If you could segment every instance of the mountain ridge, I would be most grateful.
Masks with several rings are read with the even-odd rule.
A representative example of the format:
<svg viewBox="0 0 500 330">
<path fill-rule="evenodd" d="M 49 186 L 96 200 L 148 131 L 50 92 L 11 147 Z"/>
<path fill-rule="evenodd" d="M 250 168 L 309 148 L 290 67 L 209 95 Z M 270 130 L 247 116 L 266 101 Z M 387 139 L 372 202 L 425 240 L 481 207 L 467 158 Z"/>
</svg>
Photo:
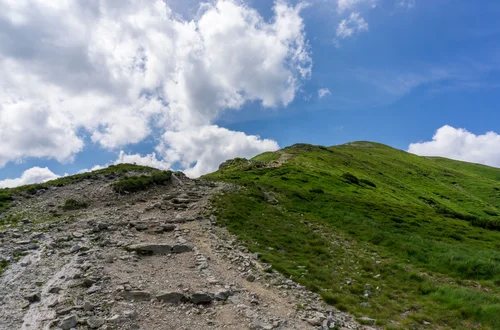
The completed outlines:
<svg viewBox="0 0 500 330">
<path fill-rule="evenodd" d="M 296 144 L 274 152 L 266 152 L 250 159 L 238 158 L 224 162 L 217 171 L 192 182 L 212 182 L 234 188 L 211 195 L 205 214 L 216 217 L 218 226 L 225 228 L 262 262 L 270 267 L 265 271 L 281 274 L 319 295 L 339 313 L 349 312 L 361 323 L 389 329 L 425 328 L 440 329 L 495 329 L 500 327 L 497 315 L 500 311 L 500 169 L 487 166 L 435 157 L 422 157 L 375 142 L 357 141 L 329 147 L 306 144 Z M 127 208 L 123 201 L 130 199 L 147 203 L 172 182 L 191 182 L 179 172 L 164 171 L 124 163 L 94 172 L 66 177 L 40 184 L 0 190 L 0 226 L 8 232 L 26 227 L 23 207 L 35 201 L 43 201 L 60 189 L 71 190 L 75 187 L 106 183 L 108 197 L 121 208 Z M 72 201 L 60 201 L 60 207 L 52 208 L 40 218 L 33 216 L 28 226 L 54 225 L 56 229 L 73 212 L 84 215 L 94 207 L 95 201 L 86 204 L 85 196 L 74 192 Z M 325 318 L 307 314 L 311 326 L 324 329 Z M 298 310 L 307 310 L 308 306 L 297 306 Z M 9 262 L 1 267 L 8 270 Z M 147 198 L 140 199 L 141 194 L 147 194 Z"/>
</svg>

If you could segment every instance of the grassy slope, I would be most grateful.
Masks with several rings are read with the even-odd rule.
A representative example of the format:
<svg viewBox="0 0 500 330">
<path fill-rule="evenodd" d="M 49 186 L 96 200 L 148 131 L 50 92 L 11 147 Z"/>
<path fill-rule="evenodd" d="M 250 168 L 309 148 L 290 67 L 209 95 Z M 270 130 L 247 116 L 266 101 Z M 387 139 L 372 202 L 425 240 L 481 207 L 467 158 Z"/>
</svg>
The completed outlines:
<svg viewBox="0 0 500 330">
<path fill-rule="evenodd" d="M 376 143 L 360 142 L 328 148 L 306 145 L 296 145 L 275 153 L 267 153 L 255 157 L 252 161 L 236 160 L 205 178 L 236 183 L 246 187 L 240 193 L 220 196 L 216 201 L 219 220 L 245 241 L 251 250 L 258 252 L 275 268 L 323 295 L 326 301 L 358 316 L 371 316 L 386 328 L 423 327 L 424 322 L 431 322 L 430 328 L 500 328 L 500 231 L 481 228 L 476 225 L 492 224 L 491 228 L 497 228 L 500 211 L 500 169 L 439 158 L 420 157 Z M 377 185 L 351 183 L 342 176 L 347 172 Z M 265 164 L 281 158 L 286 160 L 280 167 L 264 168 Z M 366 284 L 370 284 L 369 297 L 365 296 Z"/>
</svg>

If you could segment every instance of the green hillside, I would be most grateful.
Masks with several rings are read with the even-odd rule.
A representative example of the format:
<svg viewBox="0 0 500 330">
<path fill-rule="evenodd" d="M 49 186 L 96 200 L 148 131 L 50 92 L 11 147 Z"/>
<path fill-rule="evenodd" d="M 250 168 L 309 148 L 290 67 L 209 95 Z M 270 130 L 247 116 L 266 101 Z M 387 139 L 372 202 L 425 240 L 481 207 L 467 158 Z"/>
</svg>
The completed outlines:
<svg viewBox="0 0 500 330">
<path fill-rule="evenodd" d="M 300 144 L 272 153 L 265 153 L 250 160 L 237 159 L 224 163 L 218 171 L 204 178 L 235 183 L 242 187 L 237 193 L 221 195 L 215 199 L 218 221 L 240 237 L 252 251 L 257 252 L 278 271 L 320 293 L 327 302 L 342 310 L 350 311 L 359 317 L 366 316 L 377 319 L 377 324 L 389 329 L 427 328 L 458 329 L 500 329 L 500 169 L 439 158 L 419 157 L 378 143 L 356 142 L 330 148 Z"/>
</svg>

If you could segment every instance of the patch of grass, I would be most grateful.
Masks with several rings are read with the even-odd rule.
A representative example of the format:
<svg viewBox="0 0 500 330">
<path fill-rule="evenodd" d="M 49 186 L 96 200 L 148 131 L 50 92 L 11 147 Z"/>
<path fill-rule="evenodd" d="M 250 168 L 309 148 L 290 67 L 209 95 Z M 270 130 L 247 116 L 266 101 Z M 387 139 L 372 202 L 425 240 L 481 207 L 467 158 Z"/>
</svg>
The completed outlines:
<svg viewBox="0 0 500 330">
<path fill-rule="evenodd" d="M 348 183 L 355 184 L 359 185 L 360 181 L 359 180 L 356 176 L 352 174 L 347 172 L 347 173 L 342 174 L 341 177 L 347 181 Z"/>
<path fill-rule="evenodd" d="M 76 200 L 76 199 L 71 198 L 66 200 L 63 206 L 62 205 L 63 210 L 68 211 L 82 209 L 87 208 L 89 205 L 89 203 L 85 201 Z"/>
<path fill-rule="evenodd" d="M 359 182 L 372 187 L 376 188 L 376 184 L 369 180 L 365 179 L 360 179 Z"/>
<path fill-rule="evenodd" d="M 500 289 L 500 232 L 494 230 L 498 219 L 494 214 L 500 207 L 500 169 L 437 158 L 421 157 L 375 143 L 361 142 L 329 148 L 306 145 L 297 145 L 278 151 L 289 155 L 280 167 L 252 167 L 243 159 L 203 178 L 234 183 L 244 187 L 236 193 L 221 195 L 214 199 L 219 223 L 238 236 L 252 252 L 258 252 L 276 270 L 317 292 L 328 302 L 359 317 L 366 316 L 377 319 L 377 324 L 389 328 L 394 320 L 404 328 L 426 321 L 439 328 L 469 329 L 473 327 L 487 329 L 498 328 L 497 312 Z M 272 192 L 280 202 L 276 206 L 264 198 L 266 192 Z M 368 178 L 378 189 L 365 189 L 371 185 L 357 178 Z M 364 296 L 365 284 L 370 284 L 372 289 L 369 298 Z M 360 307 L 362 302 L 369 303 L 370 308 Z M 262 160 L 274 158 L 267 154 Z"/>
<path fill-rule="evenodd" d="M 6 270 L 9 266 L 9 262 L 6 260 L 0 260 L 0 275 L 2 275 Z"/>
<path fill-rule="evenodd" d="M 170 182 L 171 178 L 172 172 L 168 171 L 163 171 L 159 172 L 155 172 L 148 175 L 134 176 L 122 178 L 113 185 L 114 192 L 121 193 L 127 192 L 131 193 L 147 189 L 155 185 L 161 185 Z"/>
</svg>

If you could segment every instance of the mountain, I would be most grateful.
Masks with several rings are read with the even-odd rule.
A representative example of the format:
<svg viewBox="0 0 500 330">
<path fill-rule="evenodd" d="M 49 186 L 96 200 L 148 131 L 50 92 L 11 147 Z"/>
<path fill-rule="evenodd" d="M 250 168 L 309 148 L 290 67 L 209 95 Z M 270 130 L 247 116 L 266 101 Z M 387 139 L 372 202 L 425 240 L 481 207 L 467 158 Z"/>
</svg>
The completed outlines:
<svg viewBox="0 0 500 330">
<path fill-rule="evenodd" d="M 54 327 L 69 328 L 173 329 L 500 329 L 500 169 L 434 157 L 421 157 L 377 143 L 363 141 L 330 147 L 299 144 L 248 159 L 238 158 L 222 163 L 218 171 L 193 181 L 179 172 L 161 171 L 146 167 L 124 164 L 39 184 L 0 190 L 0 327 L 31 329 Z"/>
<path fill-rule="evenodd" d="M 250 250 L 259 254 L 278 271 L 318 293 L 331 305 L 359 316 L 365 315 L 377 320 L 377 324 L 390 329 L 409 328 L 500 329 L 500 169 L 434 157 L 421 157 L 377 143 L 361 141 L 332 147 L 299 144 L 274 152 L 264 153 L 250 160 L 236 159 L 223 163 L 217 172 L 204 176 L 208 180 L 222 181 L 242 187 L 236 193 L 219 196 L 215 201 L 217 215 L 221 224 L 243 239 Z"/>
</svg>

